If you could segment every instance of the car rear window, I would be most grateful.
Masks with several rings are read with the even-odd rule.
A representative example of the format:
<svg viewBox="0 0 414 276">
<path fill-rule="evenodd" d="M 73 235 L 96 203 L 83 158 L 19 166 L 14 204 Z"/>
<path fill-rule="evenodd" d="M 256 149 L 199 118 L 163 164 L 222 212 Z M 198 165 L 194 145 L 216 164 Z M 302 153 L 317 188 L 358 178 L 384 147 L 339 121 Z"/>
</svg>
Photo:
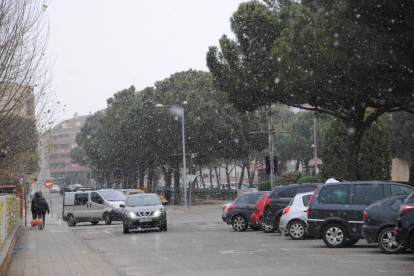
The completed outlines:
<svg viewBox="0 0 414 276">
<path fill-rule="evenodd" d="M 253 205 L 257 203 L 257 201 L 264 195 L 260 194 L 253 194 L 251 195 L 247 195 L 246 198 L 246 203 L 250 204 L 254 204 Z"/>
<path fill-rule="evenodd" d="M 401 198 L 397 199 L 394 203 L 391 204 L 390 208 L 395 211 L 399 211 L 400 208 L 405 198 Z"/>
<path fill-rule="evenodd" d="M 384 186 L 381 184 L 355 184 L 354 186 L 353 197 L 353 202 L 351 202 L 355 205 L 368 205 L 384 198 Z"/>
<path fill-rule="evenodd" d="M 312 195 L 304 195 L 306 196 L 302 196 L 303 205 L 306 207 L 308 207 L 309 202 Z"/>
<path fill-rule="evenodd" d="M 318 202 L 324 204 L 346 204 L 348 200 L 349 192 L 349 185 L 345 184 L 341 185 L 329 185 L 322 188 L 320 193 L 319 194 L 318 198 Z"/>
<path fill-rule="evenodd" d="M 410 194 L 414 189 L 411 187 L 409 187 L 401 185 L 396 185 L 392 184 L 391 186 L 390 184 L 390 195 L 402 194 L 405 193 Z"/>
<path fill-rule="evenodd" d="M 293 198 L 296 194 L 296 186 L 295 188 L 291 188 L 287 189 L 280 193 L 280 198 Z"/>
</svg>

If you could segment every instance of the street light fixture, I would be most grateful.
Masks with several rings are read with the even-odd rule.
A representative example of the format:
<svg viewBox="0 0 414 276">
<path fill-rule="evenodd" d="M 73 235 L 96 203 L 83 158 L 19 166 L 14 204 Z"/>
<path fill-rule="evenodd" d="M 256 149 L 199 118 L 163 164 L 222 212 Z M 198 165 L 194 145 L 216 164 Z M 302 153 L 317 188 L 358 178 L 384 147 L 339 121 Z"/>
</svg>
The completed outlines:
<svg viewBox="0 0 414 276">
<path fill-rule="evenodd" d="M 183 172 L 184 188 L 185 206 L 189 208 L 189 204 L 187 204 L 187 198 L 186 179 L 186 162 L 185 143 L 185 132 L 184 113 L 184 105 L 188 104 L 187 103 L 187 101 L 183 101 L 180 105 L 181 106 L 182 114 L 182 133 L 183 153 Z M 170 105 L 156 104 L 155 107 L 175 107 L 178 105 Z"/>
</svg>

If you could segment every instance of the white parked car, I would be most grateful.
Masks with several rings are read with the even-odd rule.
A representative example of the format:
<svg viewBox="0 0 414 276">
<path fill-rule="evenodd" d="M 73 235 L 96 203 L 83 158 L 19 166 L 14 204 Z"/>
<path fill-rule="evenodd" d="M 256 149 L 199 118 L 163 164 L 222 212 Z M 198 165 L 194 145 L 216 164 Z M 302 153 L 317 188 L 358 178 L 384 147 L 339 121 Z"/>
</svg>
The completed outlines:
<svg viewBox="0 0 414 276">
<path fill-rule="evenodd" d="M 279 227 L 280 231 L 281 231 L 288 235 L 295 240 L 302 239 L 306 236 L 307 232 L 307 214 L 308 204 L 313 192 L 298 193 L 290 202 L 288 206 L 284 209 L 283 214 L 280 220 Z"/>
<path fill-rule="evenodd" d="M 61 188 L 57 185 L 54 185 L 50 188 L 50 192 L 53 193 L 59 193 L 60 189 Z"/>
</svg>

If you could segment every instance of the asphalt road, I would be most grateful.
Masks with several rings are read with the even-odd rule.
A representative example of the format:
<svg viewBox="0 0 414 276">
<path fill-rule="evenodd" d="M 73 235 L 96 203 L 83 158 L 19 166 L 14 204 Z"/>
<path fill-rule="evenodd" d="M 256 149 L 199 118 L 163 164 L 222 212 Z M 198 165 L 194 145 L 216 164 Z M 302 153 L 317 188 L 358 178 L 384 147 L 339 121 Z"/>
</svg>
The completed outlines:
<svg viewBox="0 0 414 276">
<path fill-rule="evenodd" d="M 190 210 L 169 206 L 167 211 L 168 225 L 168 232 L 134 232 L 123 235 L 121 221 L 109 226 L 105 225 L 101 222 L 94 227 L 89 223 L 81 223 L 71 229 L 96 252 L 97 252 L 122 275 L 267 275 L 377 275 L 414 275 L 414 255 L 409 251 L 396 255 L 382 254 L 378 246 L 368 244 L 361 239 L 355 246 L 341 249 L 330 249 L 325 246 L 322 240 L 311 239 L 299 241 L 294 241 L 287 237 L 276 234 L 266 234 L 249 230 L 245 232 L 236 232 L 221 220 L 222 205 L 194 207 Z M 62 196 L 53 193 L 52 198 L 53 209 L 55 213 L 61 212 Z"/>
</svg>

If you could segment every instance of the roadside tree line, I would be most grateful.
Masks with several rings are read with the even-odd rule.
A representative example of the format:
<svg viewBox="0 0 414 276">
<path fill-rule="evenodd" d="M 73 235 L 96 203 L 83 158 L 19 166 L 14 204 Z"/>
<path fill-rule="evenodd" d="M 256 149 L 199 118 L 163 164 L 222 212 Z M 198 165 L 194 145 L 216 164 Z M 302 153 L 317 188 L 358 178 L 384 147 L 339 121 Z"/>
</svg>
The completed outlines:
<svg viewBox="0 0 414 276">
<path fill-rule="evenodd" d="M 224 34 L 219 42 L 219 47 L 212 46 L 207 53 L 207 64 L 213 76 L 214 85 L 225 93 L 230 102 L 240 111 L 253 110 L 261 106 L 277 102 L 333 116 L 341 120 L 345 128 L 344 137 L 345 146 L 342 155 L 341 179 L 358 180 L 362 140 L 364 135 L 381 116 L 389 113 L 406 112 L 414 114 L 414 96 L 412 90 L 414 83 L 414 35 L 411 30 L 414 16 L 414 2 L 388 0 L 384 1 L 354 1 L 350 0 L 314 1 L 266 0 L 264 4 L 258 1 L 243 2 L 230 19 L 231 27 L 236 39 L 230 39 Z M 411 139 L 399 139 L 399 148 L 407 148 L 403 152 L 394 148 L 394 152 L 401 156 L 409 156 L 410 167 L 413 171 Z M 412 121 L 412 115 L 395 115 L 406 116 Z M 413 181 L 414 174 L 410 173 L 410 181 Z"/>
</svg>

